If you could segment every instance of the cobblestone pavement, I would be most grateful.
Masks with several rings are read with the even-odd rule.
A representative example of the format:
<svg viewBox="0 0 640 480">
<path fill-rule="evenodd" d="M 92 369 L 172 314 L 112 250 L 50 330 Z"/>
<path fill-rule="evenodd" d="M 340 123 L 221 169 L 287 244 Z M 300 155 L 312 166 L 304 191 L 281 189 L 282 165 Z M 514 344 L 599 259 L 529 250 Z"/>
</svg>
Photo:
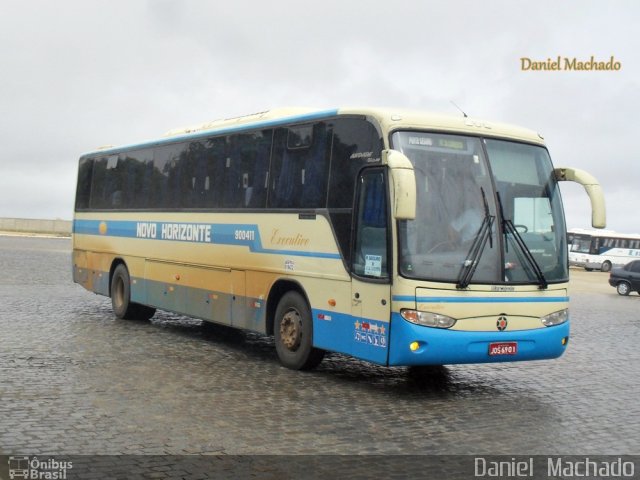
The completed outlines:
<svg viewBox="0 0 640 480">
<path fill-rule="evenodd" d="M 109 299 L 93 295 L 70 281 L 70 240 L 0 236 L 0 455 L 65 455 L 310 454 L 640 454 L 640 356 L 638 344 L 640 329 L 640 296 L 619 297 L 606 283 L 606 274 L 572 271 L 577 287 L 571 292 L 572 338 L 566 354 L 558 360 L 515 364 L 450 366 L 442 373 L 430 375 L 403 368 L 382 368 L 339 355 L 329 355 L 315 372 L 294 372 L 279 365 L 271 339 L 221 328 L 203 329 L 200 321 L 158 311 L 152 322 L 119 321 L 112 315 Z"/>
</svg>

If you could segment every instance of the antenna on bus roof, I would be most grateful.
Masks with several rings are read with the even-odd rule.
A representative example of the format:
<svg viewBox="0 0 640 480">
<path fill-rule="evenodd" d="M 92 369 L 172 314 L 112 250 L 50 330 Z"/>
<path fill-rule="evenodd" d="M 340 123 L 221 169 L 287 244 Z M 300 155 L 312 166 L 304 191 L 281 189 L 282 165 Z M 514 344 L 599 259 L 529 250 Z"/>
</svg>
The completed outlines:
<svg viewBox="0 0 640 480">
<path fill-rule="evenodd" d="M 451 100 L 450 99 L 450 103 L 454 105 L 463 115 L 466 119 L 468 116 L 456 103 Z"/>
</svg>

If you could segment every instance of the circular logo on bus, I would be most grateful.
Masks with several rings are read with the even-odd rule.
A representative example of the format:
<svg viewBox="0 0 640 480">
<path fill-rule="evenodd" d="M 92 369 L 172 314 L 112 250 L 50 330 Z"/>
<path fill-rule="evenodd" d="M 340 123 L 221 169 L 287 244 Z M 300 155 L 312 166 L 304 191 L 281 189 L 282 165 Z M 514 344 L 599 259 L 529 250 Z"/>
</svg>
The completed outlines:
<svg viewBox="0 0 640 480">
<path fill-rule="evenodd" d="M 507 318 L 504 316 L 500 316 L 497 321 L 496 324 L 497 328 L 499 331 L 503 331 L 507 328 L 508 324 Z"/>
<path fill-rule="evenodd" d="M 106 235 L 108 227 L 107 226 L 106 221 L 105 223 L 104 221 L 99 224 L 99 233 L 102 235 Z"/>
</svg>

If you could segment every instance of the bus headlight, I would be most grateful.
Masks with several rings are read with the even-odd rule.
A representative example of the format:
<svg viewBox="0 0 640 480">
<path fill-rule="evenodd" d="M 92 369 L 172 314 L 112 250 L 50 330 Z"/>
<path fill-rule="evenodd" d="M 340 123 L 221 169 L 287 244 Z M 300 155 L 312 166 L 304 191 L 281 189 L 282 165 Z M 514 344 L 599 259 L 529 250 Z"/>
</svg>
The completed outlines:
<svg viewBox="0 0 640 480">
<path fill-rule="evenodd" d="M 428 312 L 419 311 L 408 309 L 402 309 L 400 313 L 404 319 L 412 323 L 428 327 L 443 328 L 450 328 L 456 323 L 455 319 L 444 315 Z"/>
<path fill-rule="evenodd" d="M 566 322 L 569 318 L 569 313 L 568 309 L 565 309 L 552 313 L 541 318 L 542 323 L 547 327 L 561 324 Z"/>
</svg>

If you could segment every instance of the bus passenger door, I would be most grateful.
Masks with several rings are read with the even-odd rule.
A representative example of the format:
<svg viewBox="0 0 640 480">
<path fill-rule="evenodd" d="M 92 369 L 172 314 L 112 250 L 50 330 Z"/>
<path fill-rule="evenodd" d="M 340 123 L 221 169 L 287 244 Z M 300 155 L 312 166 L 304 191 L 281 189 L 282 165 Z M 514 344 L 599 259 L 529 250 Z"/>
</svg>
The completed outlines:
<svg viewBox="0 0 640 480">
<path fill-rule="evenodd" d="M 352 286 L 351 290 L 353 335 L 351 355 L 381 364 L 387 364 L 391 297 L 390 267 L 388 190 L 384 168 L 367 169 L 359 176 L 356 209 L 356 221 L 354 235 L 354 246 L 352 258 Z"/>
</svg>

